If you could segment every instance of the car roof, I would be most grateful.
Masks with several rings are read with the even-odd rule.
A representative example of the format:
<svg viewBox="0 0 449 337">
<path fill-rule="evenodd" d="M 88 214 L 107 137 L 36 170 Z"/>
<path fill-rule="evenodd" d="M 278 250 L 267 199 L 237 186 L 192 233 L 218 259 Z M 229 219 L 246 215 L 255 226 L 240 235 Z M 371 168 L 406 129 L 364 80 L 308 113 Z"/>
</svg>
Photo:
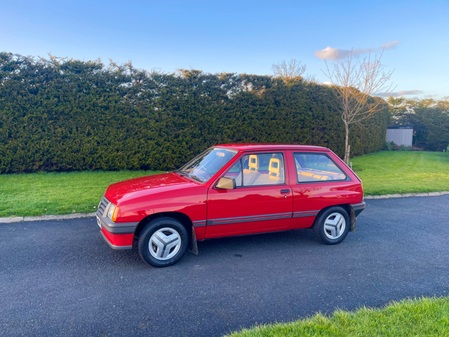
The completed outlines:
<svg viewBox="0 0 449 337">
<path fill-rule="evenodd" d="M 267 151 L 271 150 L 280 151 L 286 150 L 299 151 L 314 151 L 327 152 L 331 151 L 327 148 L 319 146 L 307 145 L 283 144 L 266 144 L 244 143 L 233 143 L 231 144 L 218 144 L 214 147 L 228 148 L 240 151 Z"/>
</svg>

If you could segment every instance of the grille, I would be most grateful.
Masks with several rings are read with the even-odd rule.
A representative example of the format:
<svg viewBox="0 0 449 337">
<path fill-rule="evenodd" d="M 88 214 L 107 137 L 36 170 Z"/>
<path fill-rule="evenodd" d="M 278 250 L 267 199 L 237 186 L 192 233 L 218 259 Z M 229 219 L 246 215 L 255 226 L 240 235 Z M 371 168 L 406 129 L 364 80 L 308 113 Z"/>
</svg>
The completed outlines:
<svg viewBox="0 0 449 337">
<path fill-rule="evenodd" d="M 97 215 L 102 216 L 104 216 L 105 211 L 109 203 L 109 200 L 104 197 L 103 197 L 101 201 L 98 206 Z"/>
</svg>

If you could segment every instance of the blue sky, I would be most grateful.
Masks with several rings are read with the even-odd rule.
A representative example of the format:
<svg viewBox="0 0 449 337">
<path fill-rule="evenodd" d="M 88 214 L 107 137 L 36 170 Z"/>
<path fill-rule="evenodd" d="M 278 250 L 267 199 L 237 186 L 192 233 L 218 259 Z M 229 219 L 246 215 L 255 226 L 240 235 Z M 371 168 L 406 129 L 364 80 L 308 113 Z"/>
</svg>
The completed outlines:
<svg viewBox="0 0 449 337">
<path fill-rule="evenodd" d="M 273 75 L 272 65 L 295 58 L 307 66 L 305 77 L 312 77 L 321 82 L 328 80 L 323 73 L 325 62 L 316 56 L 330 50 L 337 51 L 351 50 L 362 51 L 388 46 L 383 53 L 382 62 L 387 71 L 395 70 L 391 78 L 396 94 L 409 98 L 431 98 L 440 99 L 449 95 L 449 0 L 407 1 L 343 1 L 318 0 L 302 1 L 247 1 L 228 0 L 224 1 L 176 0 L 119 1 L 71 0 L 2 0 L 0 4 L 0 50 L 25 55 L 46 57 L 50 54 L 87 61 L 100 58 L 107 65 L 111 59 L 118 63 L 132 62 L 134 67 L 171 73 L 180 68 L 201 70 L 210 73 L 228 72 Z"/>
</svg>

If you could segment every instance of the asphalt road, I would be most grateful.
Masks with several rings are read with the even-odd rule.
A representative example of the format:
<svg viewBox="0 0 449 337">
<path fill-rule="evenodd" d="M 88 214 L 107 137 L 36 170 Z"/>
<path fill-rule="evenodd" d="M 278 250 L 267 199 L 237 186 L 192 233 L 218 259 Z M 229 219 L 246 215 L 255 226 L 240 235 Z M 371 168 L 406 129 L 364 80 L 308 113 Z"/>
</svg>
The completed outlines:
<svg viewBox="0 0 449 337">
<path fill-rule="evenodd" d="M 163 269 L 150 268 L 142 262 L 135 251 L 112 251 L 101 238 L 94 218 L 58 221 L 46 221 L 0 224 L 0 336 L 221 336 L 232 331 L 262 323 L 283 322 L 310 316 L 317 312 L 331 313 L 338 308 L 352 310 L 363 306 L 378 307 L 386 304 L 390 301 L 423 296 L 447 296 L 449 292 L 449 195 L 439 197 L 368 200 L 366 209 L 359 217 L 358 229 L 337 246 L 328 246 L 317 243 L 309 230 L 207 241 L 199 244 L 200 256 L 189 254 L 177 265 Z"/>
</svg>

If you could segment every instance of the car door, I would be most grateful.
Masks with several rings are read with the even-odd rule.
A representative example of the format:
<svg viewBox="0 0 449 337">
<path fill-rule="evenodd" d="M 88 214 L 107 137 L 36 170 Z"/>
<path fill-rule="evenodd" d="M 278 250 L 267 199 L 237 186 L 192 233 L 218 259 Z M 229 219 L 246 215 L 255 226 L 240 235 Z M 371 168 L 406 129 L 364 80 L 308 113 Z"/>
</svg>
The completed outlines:
<svg viewBox="0 0 449 337">
<path fill-rule="evenodd" d="M 284 153 L 280 152 L 265 152 L 261 153 L 251 153 L 243 154 L 235 164 L 225 173 L 223 177 L 235 179 L 235 188 L 229 189 L 216 188 L 216 184 L 212 185 L 208 193 L 206 238 L 257 233 L 287 229 L 291 222 L 293 207 L 292 189 L 286 183 L 286 175 Z"/>
</svg>

